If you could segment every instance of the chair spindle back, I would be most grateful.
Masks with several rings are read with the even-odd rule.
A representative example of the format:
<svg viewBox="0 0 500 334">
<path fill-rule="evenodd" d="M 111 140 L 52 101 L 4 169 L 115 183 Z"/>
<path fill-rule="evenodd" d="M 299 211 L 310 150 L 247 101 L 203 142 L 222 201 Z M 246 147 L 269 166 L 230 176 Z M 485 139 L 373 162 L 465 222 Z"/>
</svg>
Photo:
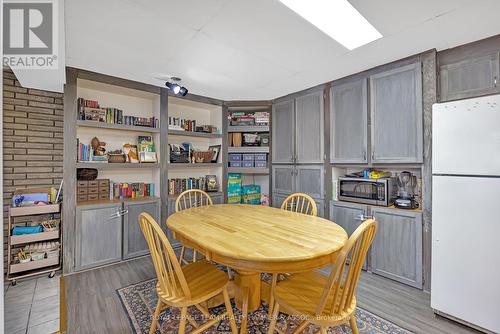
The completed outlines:
<svg viewBox="0 0 500 334">
<path fill-rule="evenodd" d="M 301 213 L 313 216 L 317 216 L 317 207 L 315 202 L 313 198 L 306 194 L 302 193 L 294 193 L 296 194 L 289 195 L 283 202 L 280 209 L 284 210 Z"/>
<path fill-rule="evenodd" d="M 210 205 L 214 205 L 213 204 L 211 197 L 205 192 L 201 190 L 196 189 L 193 189 L 182 192 L 177 198 L 175 204 L 175 208 L 176 212 L 177 212 L 194 207 Z"/>
</svg>

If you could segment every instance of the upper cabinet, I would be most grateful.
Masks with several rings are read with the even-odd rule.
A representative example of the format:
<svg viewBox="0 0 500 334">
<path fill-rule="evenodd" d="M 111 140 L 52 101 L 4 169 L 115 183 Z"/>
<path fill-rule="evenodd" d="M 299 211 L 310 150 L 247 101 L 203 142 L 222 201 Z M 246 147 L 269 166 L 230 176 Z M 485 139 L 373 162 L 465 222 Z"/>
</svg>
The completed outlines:
<svg viewBox="0 0 500 334">
<path fill-rule="evenodd" d="M 290 100 L 277 103 L 273 105 L 273 129 L 272 133 L 273 153 L 273 163 L 323 163 L 324 159 L 324 109 L 323 90 L 307 94 Z"/>
<path fill-rule="evenodd" d="M 500 86 L 499 82 L 500 74 L 500 69 L 499 52 L 485 56 L 471 58 L 458 62 L 440 66 L 440 81 L 441 101 L 447 101 L 467 98 L 490 94 L 500 93 Z"/>
<path fill-rule="evenodd" d="M 296 162 L 303 163 L 322 163 L 324 159 L 324 107 L 323 90 L 299 97 L 295 99 L 296 111 L 296 122 L 295 126 L 296 136 Z"/>
<path fill-rule="evenodd" d="M 405 66 L 370 76 L 370 105 L 372 129 L 371 134 L 371 162 L 376 163 L 421 163 L 423 152 L 422 87 L 421 62 Z"/>
<path fill-rule="evenodd" d="M 294 139 L 295 109 L 294 100 L 277 103 L 273 106 L 272 125 L 272 143 L 273 147 L 272 151 L 273 157 L 273 163 L 290 163 L 294 161 L 294 154 L 295 150 Z"/>
<path fill-rule="evenodd" d="M 367 122 L 368 111 L 367 84 L 366 78 L 357 81 L 339 85 L 332 87 L 330 92 L 331 96 L 331 124 L 330 128 L 331 130 L 331 162 L 336 163 L 367 163 L 367 131 L 368 127 Z"/>
</svg>

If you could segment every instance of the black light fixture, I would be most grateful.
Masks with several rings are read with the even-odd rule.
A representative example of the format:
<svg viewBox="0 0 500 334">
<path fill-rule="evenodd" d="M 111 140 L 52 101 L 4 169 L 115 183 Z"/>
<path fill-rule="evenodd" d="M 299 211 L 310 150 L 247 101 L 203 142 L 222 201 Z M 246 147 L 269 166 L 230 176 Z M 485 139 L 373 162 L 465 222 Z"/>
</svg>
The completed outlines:
<svg viewBox="0 0 500 334">
<path fill-rule="evenodd" d="M 177 77 L 171 77 L 170 79 L 172 82 L 167 81 L 165 84 L 167 88 L 175 94 L 175 95 L 186 96 L 188 92 L 188 89 L 183 86 L 181 86 L 177 83 L 181 81 L 181 78 Z"/>
</svg>

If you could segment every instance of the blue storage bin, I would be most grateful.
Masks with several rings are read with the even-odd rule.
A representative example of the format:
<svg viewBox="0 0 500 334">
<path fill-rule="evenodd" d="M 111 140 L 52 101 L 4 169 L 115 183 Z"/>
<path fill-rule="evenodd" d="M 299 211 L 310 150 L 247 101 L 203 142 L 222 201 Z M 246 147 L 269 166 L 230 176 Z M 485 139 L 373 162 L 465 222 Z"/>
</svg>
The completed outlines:
<svg viewBox="0 0 500 334">
<path fill-rule="evenodd" d="M 248 153 L 246 154 L 242 154 L 243 161 L 254 161 L 254 154 L 252 153 Z"/>
<path fill-rule="evenodd" d="M 267 166 L 267 161 L 255 161 L 254 165 L 255 165 L 256 168 L 266 168 Z"/>
<path fill-rule="evenodd" d="M 255 167 L 254 166 L 254 162 L 253 160 L 251 161 L 243 161 L 242 163 L 242 167 L 247 168 Z"/>
<path fill-rule="evenodd" d="M 257 153 L 259 154 L 254 154 L 254 160 L 257 161 L 267 161 L 267 154 L 265 153 Z"/>
<path fill-rule="evenodd" d="M 238 153 L 229 153 L 228 157 L 230 162 L 235 161 L 233 162 L 237 161 L 241 161 L 242 159 L 242 154 Z"/>
<path fill-rule="evenodd" d="M 40 226 L 15 226 L 12 230 L 12 235 L 19 235 L 30 234 L 39 233 L 43 232 L 43 227 L 39 225 Z"/>
<path fill-rule="evenodd" d="M 242 167 L 242 162 L 240 161 L 230 161 L 229 163 L 229 167 Z"/>
</svg>

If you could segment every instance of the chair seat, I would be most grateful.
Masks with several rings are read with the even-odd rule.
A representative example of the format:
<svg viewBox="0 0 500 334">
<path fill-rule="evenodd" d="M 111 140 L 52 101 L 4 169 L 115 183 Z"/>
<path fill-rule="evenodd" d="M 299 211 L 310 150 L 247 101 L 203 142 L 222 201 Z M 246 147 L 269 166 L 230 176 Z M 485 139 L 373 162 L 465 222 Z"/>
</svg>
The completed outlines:
<svg viewBox="0 0 500 334">
<path fill-rule="evenodd" d="M 287 311 L 297 315 L 303 315 L 308 316 L 308 321 L 319 324 L 333 324 L 346 321 L 354 311 L 356 306 L 356 300 L 353 296 L 353 301 L 346 312 L 342 312 L 338 314 L 328 314 L 324 312 L 318 319 L 316 316 L 316 311 L 322 296 L 328 277 L 316 271 L 312 271 L 305 273 L 295 274 L 289 277 L 285 280 L 277 284 L 275 288 L 275 298 Z M 327 309 L 331 309 L 328 306 L 332 304 L 333 298 L 332 292 L 327 300 Z"/>
<path fill-rule="evenodd" d="M 183 297 L 179 298 L 173 298 L 167 293 L 161 290 L 157 287 L 158 296 L 167 304 L 183 305 L 181 304 L 190 305 L 197 304 L 219 294 L 228 283 L 229 281 L 227 274 L 213 265 L 204 260 L 190 263 L 182 267 L 182 270 L 191 293 L 191 298 L 187 299 Z"/>
</svg>

